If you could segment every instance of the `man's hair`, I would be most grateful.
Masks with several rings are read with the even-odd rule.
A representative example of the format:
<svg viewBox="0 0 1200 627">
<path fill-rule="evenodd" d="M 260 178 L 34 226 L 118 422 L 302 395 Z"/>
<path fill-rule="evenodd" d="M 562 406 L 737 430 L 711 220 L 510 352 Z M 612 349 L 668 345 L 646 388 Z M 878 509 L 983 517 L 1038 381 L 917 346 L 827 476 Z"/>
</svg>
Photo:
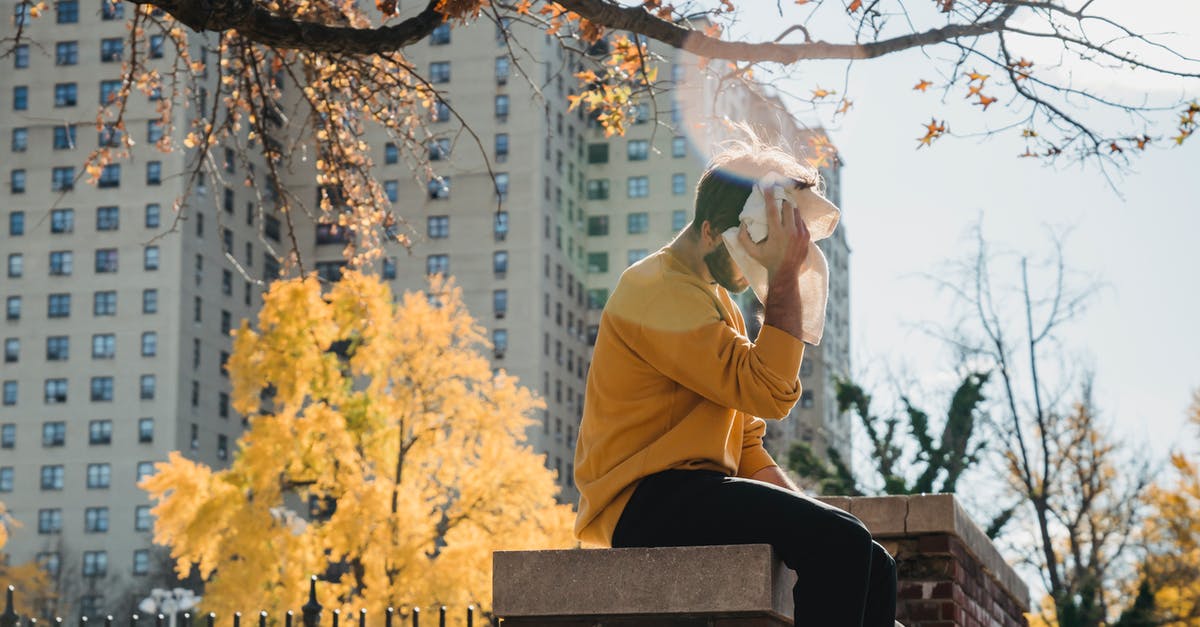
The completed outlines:
<svg viewBox="0 0 1200 627">
<path fill-rule="evenodd" d="M 801 162 L 790 147 L 782 143 L 767 143 L 749 125 L 739 124 L 734 127 L 745 137 L 728 140 L 720 144 L 719 152 L 711 159 L 697 184 L 694 216 L 690 228 L 696 234 L 701 233 L 702 223 L 707 220 L 718 233 L 738 225 L 740 213 L 756 182 L 771 171 L 792 179 L 801 187 L 821 187 L 822 181 L 817 171 Z"/>
</svg>

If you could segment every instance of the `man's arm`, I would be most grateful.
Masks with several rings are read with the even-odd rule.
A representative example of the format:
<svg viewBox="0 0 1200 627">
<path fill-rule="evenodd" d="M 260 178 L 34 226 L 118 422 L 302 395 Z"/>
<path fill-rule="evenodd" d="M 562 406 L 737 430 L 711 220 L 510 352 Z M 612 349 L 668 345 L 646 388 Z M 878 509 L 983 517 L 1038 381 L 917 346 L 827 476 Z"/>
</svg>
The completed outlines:
<svg viewBox="0 0 1200 627">
<path fill-rule="evenodd" d="M 802 321 L 799 283 L 797 279 L 800 267 L 806 259 L 810 244 L 810 234 L 800 215 L 799 209 L 785 200 L 781 212 L 767 210 L 768 233 L 767 238 L 757 243 L 752 241 L 745 223 L 741 225 L 738 237 L 740 242 L 750 256 L 760 263 L 768 271 L 768 292 L 767 301 L 764 305 L 764 324 L 773 326 L 800 340 L 802 331 Z M 763 191 L 767 207 L 775 207 L 774 194 L 769 189 Z"/>
<path fill-rule="evenodd" d="M 783 470 L 776 466 L 768 466 L 754 473 L 749 479 L 765 482 L 793 492 L 800 493 L 800 489 L 793 483 Z"/>
</svg>

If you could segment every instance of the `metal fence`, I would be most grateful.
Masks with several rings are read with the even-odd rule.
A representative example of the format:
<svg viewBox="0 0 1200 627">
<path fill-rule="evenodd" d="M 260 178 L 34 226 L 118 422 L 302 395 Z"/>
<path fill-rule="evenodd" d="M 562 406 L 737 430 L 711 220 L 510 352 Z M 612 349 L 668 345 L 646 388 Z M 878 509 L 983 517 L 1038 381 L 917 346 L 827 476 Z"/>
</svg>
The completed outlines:
<svg viewBox="0 0 1200 627">
<path fill-rule="evenodd" d="M 288 610 L 283 617 L 282 627 L 321 627 L 324 612 L 316 596 L 317 576 L 310 578 L 310 590 L 308 602 L 300 608 L 299 618 L 292 610 Z M 37 618 L 16 613 L 14 601 L 15 588 L 11 585 L 7 587 L 4 612 L 0 616 L 0 627 L 38 627 L 41 623 L 51 627 L 62 627 L 66 624 L 62 617 L 40 622 Z M 78 627 L 85 627 L 102 622 L 104 627 L 112 627 L 119 625 L 130 627 L 149 627 L 152 621 L 153 627 L 166 627 L 170 622 L 168 617 L 161 613 L 154 616 L 142 616 L 132 613 L 127 622 L 117 620 L 112 614 L 104 616 L 103 621 L 90 621 L 85 615 L 79 619 Z M 329 613 L 327 627 L 368 627 L 368 612 L 365 607 L 353 614 L 343 615 L 338 608 Z M 272 627 L 271 618 L 267 611 L 261 611 L 244 619 L 242 612 L 236 612 L 224 623 L 233 627 Z M 217 614 L 193 615 L 187 612 L 180 614 L 182 619 L 176 627 L 217 627 L 219 620 Z M 398 616 L 394 607 L 386 607 L 381 627 L 404 627 L 404 616 Z M 412 627 L 419 627 L 422 613 L 418 607 L 412 607 L 410 617 Z M 475 606 L 467 606 L 465 613 L 467 627 L 474 627 L 475 617 Z M 437 626 L 446 627 L 447 608 L 442 606 L 437 609 Z M 496 627 L 499 621 L 481 616 L 481 624 Z"/>
</svg>

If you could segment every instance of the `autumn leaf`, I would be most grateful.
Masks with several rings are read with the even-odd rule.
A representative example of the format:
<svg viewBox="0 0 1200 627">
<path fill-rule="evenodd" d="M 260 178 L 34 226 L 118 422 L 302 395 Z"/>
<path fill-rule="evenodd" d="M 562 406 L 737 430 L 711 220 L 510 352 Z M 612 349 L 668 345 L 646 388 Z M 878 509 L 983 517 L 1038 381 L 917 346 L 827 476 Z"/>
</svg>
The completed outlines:
<svg viewBox="0 0 1200 627">
<path fill-rule="evenodd" d="M 979 100 L 975 104 L 982 106 L 985 112 L 991 104 L 997 101 L 997 99 L 993 97 L 989 97 L 981 93 L 979 95 Z"/>
<path fill-rule="evenodd" d="M 919 142 L 918 149 L 924 146 L 931 146 L 933 141 L 940 138 L 947 130 L 947 128 L 944 121 L 938 122 L 935 118 L 931 118 L 931 123 L 924 125 L 926 132 L 924 136 L 918 139 Z"/>
<path fill-rule="evenodd" d="M 1028 129 L 1023 129 L 1022 133 L 1022 137 L 1027 138 L 1034 138 L 1038 136 L 1037 132 L 1035 130 L 1026 128 Z"/>
<path fill-rule="evenodd" d="M 515 11 L 519 14 L 525 15 L 529 14 L 529 10 L 533 3 L 532 0 L 520 0 L 514 7 Z"/>
<path fill-rule="evenodd" d="M 853 105 L 853 101 L 846 98 L 842 98 L 840 107 L 834 113 L 841 114 L 846 114 Z"/>
<path fill-rule="evenodd" d="M 850 14 L 856 12 L 862 8 L 862 0 L 853 0 L 847 8 L 847 10 Z"/>
<path fill-rule="evenodd" d="M 977 81 L 984 82 L 990 77 L 990 75 L 978 73 L 977 71 L 973 71 L 967 75 L 971 82 Z"/>
<path fill-rule="evenodd" d="M 829 91 L 818 87 L 818 88 L 812 91 L 812 99 L 817 100 L 822 99 L 837 93 L 836 91 Z"/>
<path fill-rule="evenodd" d="M 1114 141 L 1109 144 L 1110 153 L 1121 153 L 1125 151 Z"/>
<path fill-rule="evenodd" d="M 390 16 L 396 14 L 397 4 L 397 0 L 376 0 L 376 8 L 384 15 Z"/>
</svg>

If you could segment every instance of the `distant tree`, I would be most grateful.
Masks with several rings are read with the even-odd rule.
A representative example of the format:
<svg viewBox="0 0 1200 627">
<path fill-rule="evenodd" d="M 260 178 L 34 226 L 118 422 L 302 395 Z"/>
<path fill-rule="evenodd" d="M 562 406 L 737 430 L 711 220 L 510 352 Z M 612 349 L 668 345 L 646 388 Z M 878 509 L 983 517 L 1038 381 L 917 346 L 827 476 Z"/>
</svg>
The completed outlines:
<svg viewBox="0 0 1200 627">
<path fill-rule="evenodd" d="M 237 331 L 228 367 L 233 387 L 233 406 L 250 421 L 229 469 L 217 471 L 175 453 L 141 484 L 155 502 L 155 541 L 169 546 L 182 576 L 195 566 L 206 584 L 202 609 L 227 616 L 235 610 L 262 607 L 273 614 L 305 603 L 308 575 L 317 573 L 329 582 L 318 587 L 324 607 L 353 613 L 363 606 L 377 614 L 390 604 L 491 607 L 491 552 L 500 549 L 563 547 L 572 545 L 573 508 L 555 503 L 556 478 L 525 440 L 532 414 L 543 402 L 502 371 L 495 374 L 481 350 L 487 343 L 480 328 L 464 309 L 460 288 L 437 277 L 427 291 L 406 293 L 396 303 L 387 284 L 352 270 L 324 294 L 316 276 L 273 283 L 253 328 L 246 320 Z"/>
<path fill-rule="evenodd" d="M 882 493 L 887 494 L 908 494 L 938 492 L 953 492 L 961 475 L 978 460 L 982 444 L 972 445 L 971 440 L 984 398 L 982 390 L 988 379 L 988 373 L 970 373 L 964 378 L 953 395 L 940 437 L 935 441 L 932 435 L 929 415 L 917 407 L 906 397 L 901 398 L 910 429 L 907 434 L 897 433 L 901 418 L 894 416 L 882 418 L 871 413 L 871 397 L 857 384 L 847 379 L 837 379 L 836 384 L 839 412 L 853 411 L 858 417 L 867 435 L 872 469 L 882 481 Z M 806 443 L 797 443 L 789 453 L 789 467 L 799 475 L 818 482 L 822 494 L 859 495 L 864 491 L 835 449 L 829 448 L 829 464 L 820 460 Z M 909 435 L 917 448 L 910 459 L 905 460 Z"/>
<path fill-rule="evenodd" d="M 15 611 L 19 614 L 26 616 L 36 615 L 35 603 L 40 600 L 53 599 L 53 592 L 50 580 L 36 562 L 32 561 L 15 565 L 10 564 L 10 556 L 4 549 L 8 541 L 10 528 L 14 528 L 20 525 L 7 511 L 4 503 L 0 502 L 0 594 L 11 585 L 15 588 Z M 0 604 L 4 599 L 0 597 Z M 0 613 L 4 608 L 0 607 Z"/>
<path fill-rule="evenodd" d="M 1171 455 L 1171 464 L 1174 470 L 1172 479 L 1152 485 L 1147 499 L 1151 511 L 1146 516 L 1143 531 L 1147 554 L 1142 567 L 1142 575 L 1153 592 L 1160 624 L 1183 626 L 1200 625 L 1200 463 L 1179 451 Z M 1188 420 L 1200 430 L 1200 390 L 1196 391 Z"/>
<path fill-rule="evenodd" d="M 1114 623 L 1112 627 L 1157 627 L 1163 624 L 1157 617 L 1155 597 L 1148 581 L 1144 579 L 1139 582 L 1137 595 L 1127 609 L 1123 611 L 1118 620 Z"/>
<path fill-rule="evenodd" d="M 1031 287 L 1028 256 L 1018 255 L 1019 282 L 1014 287 L 998 280 L 990 267 L 1001 257 L 990 253 L 979 226 L 977 251 L 962 264 L 959 280 L 939 278 L 938 283 L 950 291 L 966 313 L 953 333 L 938 333 L 967 359 L 990 366 L 998 388 L 999 407 L 989 436 L 1002 456 L 1012 515 L 1035 529 L 1035 544 L 1016 547 L 1027 551 L 1019 560 L 1038 570 L 1053 609 L 1043 622 L 1064 627 L 1097 627 L 1114 618 L 1115 601 L 1127 594 L 1134 540 L 1141 518 L 1141 506 L 1150 477 L 1150 460 L 1128 454 L 1105 432 L 1092 399 L 1090 374 L 1077 375 L 1063 362 L 1057 385 L 1047 374 L 1046 354 L 1063 356 L 1056 334 L 1083 311 L 1095 288 L 1070 286 L 1060 238 L 1054 238 L 1045 294 Z M 1078 396 L 1066 392 L 1077 385 Z"/>
</svg>

